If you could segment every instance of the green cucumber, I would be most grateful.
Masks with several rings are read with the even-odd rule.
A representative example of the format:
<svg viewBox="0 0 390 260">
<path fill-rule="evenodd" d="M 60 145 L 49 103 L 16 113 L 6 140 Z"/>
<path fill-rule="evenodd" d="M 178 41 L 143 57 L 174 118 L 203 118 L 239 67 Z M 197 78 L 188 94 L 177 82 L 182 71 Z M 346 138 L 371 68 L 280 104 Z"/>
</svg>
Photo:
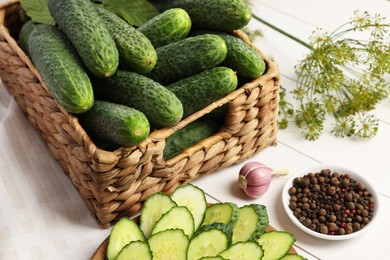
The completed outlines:
<svg viewBox="0 0 390 260">
<path fill-rule="evenodd" d="M 144 205 L 141 211 L 140 220 L 140 227 L 144 234 L 146 238 L 149 238 L 151 234 L 153 229 L 157 222 L 161 217 L 164 214 L 177 205 L 170 196 L 159 192 L 150 196 L 144 203 Z"/>
<path fill-rule="evenodd" d="M 106 256 L 108 260 L 115 259 L 121 250 L 128 244 L 133 241 L 145 241 L 144 235 L 139 227 L 136 222 L 129 218 L 123 217 L 118 222 L 114 224 L 109 236 L 109 240 L 107 248 Z"/>
<path fill-rule="evenodd" d="M 225 60 L 227 53 L 227 49 L 226 44 L 220 36 L 216 35 L 206 34 L 183 39 L 161 47 L 156 49 L 158 57 L 157 63 L 153 70 L 148 75 L 148 76 L 164 85 L 169 84 L 216 66 Z"/>
<path fill-rule="evenodd" d="M 119 63 L 119 55 L 114 41 L 108 31 L 104 23 L 97 13 L 93 4 L 90 0 L 48 0 L 48 7 L 52 16 L 56 22 L 75 48 L 89 71 L 98 77 L 110 77 L 116 70 Z"/>
<path fill-rule="evenodd" d="M 123 248 L 119 253 L 115 260 L 140 260 L 138 259 L 147 260 L 152 260 L 152 254 L 149 247 L 148 243 L 143 241 L 132 241 L 124 247 Z"/>
<path fill-rule="evenodd" d="M 167 88 L 175 94 L 179 98 L 183 105 L 183 111 L 184 109 L 183 118 L 184 118 L 200 110 L 215 101 L 217 101 L 236 89 L 238 82 L 236 74 L 232 69 L 225 67 L 215 67 L 192 76 L 180 80 L 167 86 Z"/>
<path fill-rule="evenodd" d="M 260 245 L 255 241 L 248 241 L 246 242 L 239 242 L 226 249 L 219 254 L 221 256 L 227 259 L 242 260 L 257 260 L 262 259 L 263 253 L 264 253 Z"/>
<path fill-rule="evenodd" d="M 128 146 L 135 145 L 146 139 L 150 131 L 149 123 L 145 115 L 141 112 L 133 108 L 127 106 L 109 102 L 97 100 L 96 99 L 94 104 L 90 110 L 84 113 L 79 115 L 79 120 L 81 125 L 92 138 L 100 141 L 104 141 L 117 144 L 123 146 Z"/>
<path fill-rule="evenodd" d="M 210 206 L 206 209 L 204 221 L 203 221 L 202 225 L 208 225 L 217 222 L 223 223 L 228 225 L 233 226 L 237 220 L 239 215 L 239 209 L 237 205 L 231 202 L 225 202 L 223 203 L 217 203 Z"/>
<path fill-rule="evenodd" d="M 157 1 L 156 5 L 159 10 L 162 11 L 172 8 L 181 8 L 187 11 L 192 21 L 194 28 L 212 29 L 216 30 L 229 31 L 239 29 L 248 24 L 252 16 L 249 6 L 242 0 L 196 0 L 198 1 L 190 0 L 164 0 L 162 1 Z"/>
<path fill-rule="evenodd" d="M 156 16 L 144 24 L 140 26 L 137 30 L 144 34 L 152 43 L 155 48 L 160 47 L 185 38 L 190 31 L 192 23 L 190 18 L 187 12 L 180 8 L 172 8 Z"/>
<path fill-rule="evenodd" d="M 192 238 L 188 247 L 187 256 L 187 260 L 193 260 L 198 259 L 202 257 L 209 256 L 217 256 L 221 252 L 227 249 L 231 244 L 231 227 L 227 225 L 220 223 L 214 223 L 210 225 L 201 226 L 194 234 Z"/>
<path fill-rule="evenodd" d="M 225 60 L 221 65 L 231 68 L 238 73 L 236 74 L 245 78 L 253 79 L 259 77 L 265 72 L 266 66 L 265 62 L 261 55 L 251 46 L 240 38 L 224 32 L 216 31 L 204 30 L 200 30 L 195 32 L 194 31 L 194 35 L 211 34 L 215 34 L 220 36 L 225 42 L 227 46 L 227 56 Z"/>
<path fill-rule="evenodd" d="M 94 95 L 91 82 L 81 61 L 78 57 L 74 49 L 63 33 L 55 26 L 43 24 L 36 24 L 33 29 L 28 40 L 29 51 L 33 62 L 40 74 L 50 93 L 55 101 L 71 113 L 82 113 L 90 109 L 94 101 Z"/>
<path fill-rule="evenodd" d="M 18 43 L 19 47 L 23 50 L 26 55 L 30 57 L 29 49 L 28 44 L 28 39 L 32 31 L 34 24 L 32 20 L 27 20 L 22 26 L 19 33 L 18 38 Z"/>
<path fill-rule="evenodd" d="M 233 227 L 233 237 L 232 235 L 233 244 L 239 242 L 243 241 L 244 242 L 250 240 L 256 240 L 264 233 L 265 229 L 269 224 L 268 214 L 265 206 L 258 204 L 251 204 L 243 206 L 239 210 L 239 216 L 236 222 Z"/>
<path fill-rule="evenodd" d="M 109 32 L 116 44 L 119 54 L 120 65 L 129 70 L 131 70 L 141 74 L 146 74 L 154 68 L 157 60 L 157 54 L 155 49 L 151 42 L 144 34 L 137 30 L 120 17 L 108 10 L 100 7 L 96 7 L 97 12 L 104 22 Z"/>
<path fill-rule="evenodd" d="M 199 258 L 199 260 L 227 260 L 221 256 L 206 256 L 204 257 Z"/>
<path fill-rule="evenodd" d="M 186 254 L 188 247 L 189 243 L 189 239 L 187 235 L 180 229 L 171 229 L 162 231 L 151 236 L 148 241 L 153 256 L 153 260 L 165 260 L 169 259 L 182 260 L 186 260 Z"/>
<path fill-rule="evenodd" d="M 118 70 L 114 75 L 106 79 L 99 79 L 93 82 L 96 95 L 97 98 L 129 106 L 141 111 L 145 114 L 153 128 L 168 127 L 176 124 L 182 118 L 183 112 L 183 107 L 181 102 L 174 93 L 160 84 L 147 77 L 137 73 L 123 70 Z"/>
<path fill-rule="evenodd" d="M 177 188 L 171 195 L 172 200 L 175 201 L 178 206 L 183 206 L 187 207 L 193 216 L 194 220 L 194 230 L 197 230 L 203 221 L 205 213 L 207 207 L 207 203 L 204 192 L 199 188 L 191 184 L 188 184 Z"/>
<path fill-rule="evenodd" d="M 194 219 L 191 213 L 187 207 L 181 206 L 174 206 L 160 218 L 155 225 L 152 231 L 152 235 L 165 230 L 170 229 L 182 229 L 186 235 L 190 238 L 194 231 Z"/>
<path fill-rule="evenodd" d="M 305 258 L 297 254 L 286 254 L 286 255 L 279 259 L 282 260 L 305 260 Z"/>
<path fill-rule="evenodd" d="M 210 136 L 218 131 L 220 125 L 217 121 L 206 117 L 202 117 L 190 123 L 183 128 L 177 131 L 170 136 L 166 138 L 166 143 L 163 152 L 163 156 L 165 160 L 168 160 L 179 154 L 188 148 L 198 143 L 204 139 Z"/>
<path fill-rule="evenodd" d="M 262 259 L 265 260 L 279 259 L 286 255 L 296 240 L 294 236 L 290 233 L 285 231 L 272 231 L 262 234 L 257 241 L 262 247 L 264 251 L 264 255 Z"/>
</svg>

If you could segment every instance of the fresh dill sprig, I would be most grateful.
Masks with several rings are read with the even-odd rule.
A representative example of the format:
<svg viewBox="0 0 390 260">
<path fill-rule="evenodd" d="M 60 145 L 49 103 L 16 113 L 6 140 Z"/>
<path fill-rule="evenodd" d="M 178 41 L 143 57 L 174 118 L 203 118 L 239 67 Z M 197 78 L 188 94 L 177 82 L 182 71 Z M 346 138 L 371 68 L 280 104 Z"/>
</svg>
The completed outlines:
<svg viewBox="0 0 390 260">
<path fill-rule="evenodd" d="M 308 44 L 253 14 L 254 18 L 308 48 L 310 52 L 296 64 L 295 69 L 297 77 L 297 86 L 290 92 L 298 104 L 295 110 L 292 104 L 285 100 L 286 90 L 281 90 L 279 127 L 286 128 L 291 117 L 293 118 L 297 126 L 302 129 L 303 135 L 310 140 L 317 140 L 324 131 L 324 122 L 328 116 L 334 117 L 335 122 L 331 131 L 337 137 L 352 137 L 371 138 L 375 136 L 378 130 L 378 119 L 370 115 L 367 115 L 367 111 L 374 109 L 376 105 L 390 95 L 390 84 L 386 77 L 390 72 L 390 54 L 389 31 L 390 24 L 385 22 L 385 18 L 377 14 L 373 16 L 366 12 L 355 11 L 354 15 L 350 21 L 342 25 L 332 32 L 328 32 L 320 28 L 316 29 L 309 38 Z"/>
</svg>

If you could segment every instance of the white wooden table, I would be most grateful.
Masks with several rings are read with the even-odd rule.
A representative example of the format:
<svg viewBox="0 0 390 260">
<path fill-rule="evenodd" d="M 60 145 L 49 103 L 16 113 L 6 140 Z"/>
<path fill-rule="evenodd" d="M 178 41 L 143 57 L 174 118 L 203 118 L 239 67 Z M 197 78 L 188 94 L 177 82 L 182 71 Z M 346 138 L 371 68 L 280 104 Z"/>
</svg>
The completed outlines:
<svg viewBox="0 0 390 260">
<path fill-rule="evenodd" d="M 92 217 L 78 193 L 51 155 L 46 145 L 10 96 L 4 86 L 0 83 L 0 259 L 88 259 L 109 233 L 110 229 L 101 229 Z M 380 211 L 377 223 L 361 237 L 345 241 L 326 241 L 309 236 L 293 225 L 284 212 L 281 201 L 281 191 L 287 177 L 274 178 L 267 193 L 258 199 L 250 200 L 237 191 L 236 182 L 239 169 L 245 162 L 200 178 L 192 182 L 206 192 L 211 202 L 220 201 L 231 201 L 241 205 L 251 203 L 260 203 L 267 206 L 271 224 L 277 229 L 291 231 L 297 238 L 295 246 L 300 254 L 309 259 L 390 259 L 388 251 L 390 228 L 389 218 L 390 214 L 390 177 L 388 163 L 390 159 L 390 99 L 383 102 L 371 113 L 380 119 L 378 135 L 372 140 L 344 139 L 335 137 L 327 131 L 316 141 L 308 141 L 303 138 L 299 129 L 292 124 L 285 130 L 278 131 L 278 146 L 270 147 L 247 161 L 259 161 L 275 169 L 287 167 L 291 173 L 306 166 L 327 163 L 337 164 L 366 174 L 380 194 Z M 390 18 L 390 1 L 384 0 L 298 0 L 294 1 L 282 0 L 253 0 L 255 13 L 260 16 L 305 41 L 316 27 L 331 30 L 350 19 L 354 10 L 368 11 Z M 273 57 L 279 65 L 282 76 L 282 85 L 288 89 L 293 89 L 296 77 L 293 66 L 308 51 L 298 44 L 260 23 L 253 21 L 250 26 L 260 29 L 265 35 L 255 42 L 267 55 Z"/>
</svg>

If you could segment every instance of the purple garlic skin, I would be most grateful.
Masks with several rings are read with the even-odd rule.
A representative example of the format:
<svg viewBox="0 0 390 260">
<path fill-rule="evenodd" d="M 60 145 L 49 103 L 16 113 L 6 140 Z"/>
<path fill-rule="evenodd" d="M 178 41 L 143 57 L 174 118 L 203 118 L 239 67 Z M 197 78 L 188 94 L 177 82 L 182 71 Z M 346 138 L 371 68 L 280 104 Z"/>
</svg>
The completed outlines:
<svg viewBox="0 0 390 260">
<path fill-rule="evenodd" d="M 273 173 L 272 169 L 259 162 L 249 162 L 243 166 L 240 170 L 239 174 L 238 185 L 249 197 L 253 198 L 257 198 L 264 194 L 268 189 L 270 185 Z"/>
</svg>

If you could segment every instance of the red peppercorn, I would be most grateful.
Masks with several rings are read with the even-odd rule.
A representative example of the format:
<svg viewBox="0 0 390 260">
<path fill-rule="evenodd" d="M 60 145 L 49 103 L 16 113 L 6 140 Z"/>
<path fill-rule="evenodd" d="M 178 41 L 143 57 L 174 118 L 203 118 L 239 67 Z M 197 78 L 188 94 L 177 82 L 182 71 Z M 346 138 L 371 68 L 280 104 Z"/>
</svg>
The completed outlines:
<svg viewBox="0 0 390 260">
<path fill-rule="evenodd" d="M 346 214 L 350 214 L 350 210 L 349 209 L 345 209 L 344 213 Z"/>
<path fill-rule="evenodd" d="M 329 231 L 329 235 L 334 235 L 336 233 L 333 231 Z"/>
<path fill-rule="evenodd" d="M 355 212 L 355 209 L 354 209 L 350 211 L 351 214 L 355 214 L 356 210 Z"/>
<path fill-rule="evenodd" d="M 370 203 L 369 206 L 370 209 L 373 209 L 374 207 L 374 203 Z"/>
<path fill-rule="evenodd" d="M 350 179 L 350 174 L 347 173 L 343 176 L 345 176 L 345 178 Z"/>
<path fill-rule="evenodd" d="M 347 226 L 346 222 L 341 222 L 340 224 L 342 228 L 343 226 L 343 228 Z"/>
</svg>

